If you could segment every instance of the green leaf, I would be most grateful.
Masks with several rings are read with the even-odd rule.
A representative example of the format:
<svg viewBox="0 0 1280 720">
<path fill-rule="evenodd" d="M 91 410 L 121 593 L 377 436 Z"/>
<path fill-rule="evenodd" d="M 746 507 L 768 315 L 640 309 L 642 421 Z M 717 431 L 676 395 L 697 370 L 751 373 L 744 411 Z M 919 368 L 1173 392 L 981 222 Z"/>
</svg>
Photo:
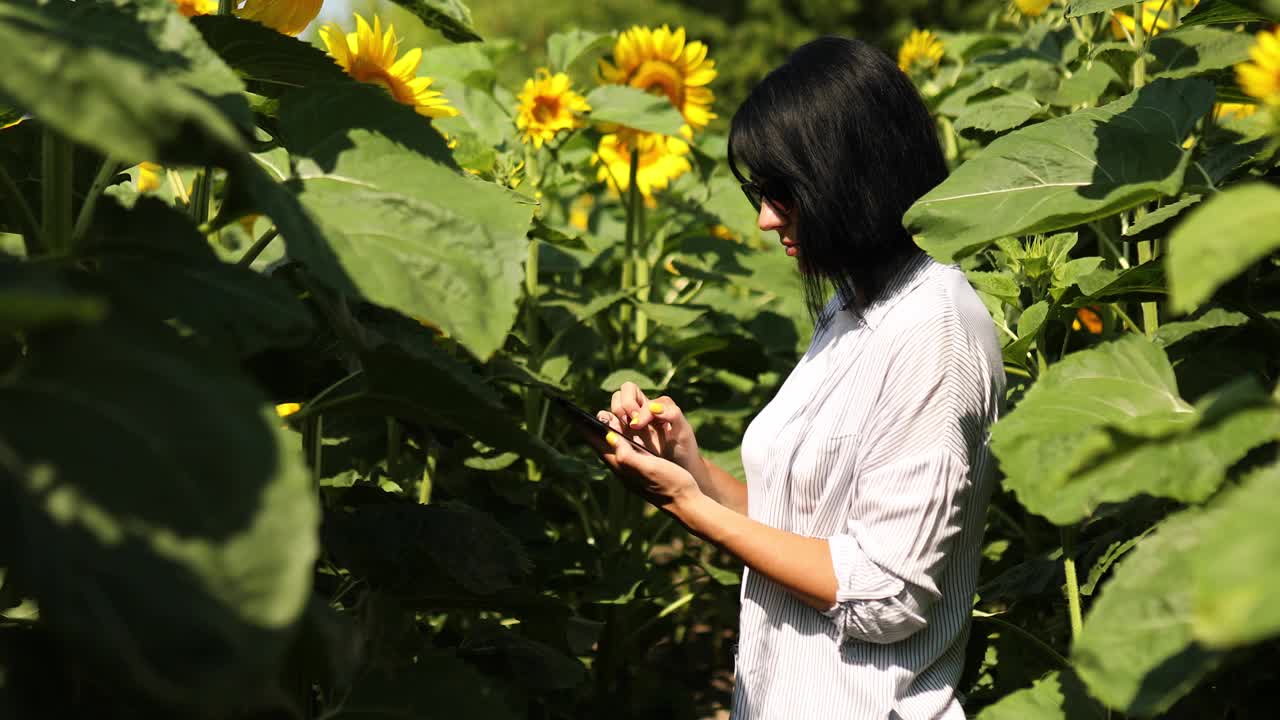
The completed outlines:
<svg viewBox="0 0 1280 720">
<path fill-rule="evenodd" d="M 1201 205 L 1170 234 L 1167 260 L 1172 311 L 1188 312 L 1208 300 L 1217 288 L 1280 247 L 1280 189 L 1264 183 L 1251 183 L 1226 189 Z"/>
<path fill-rule="evenodd" d="M 1092 13 L 1107 11 L 1119 8 L 1130 8 L 1133 4 L 1132 0 L 1069 0 L 1067 7 L 1066 17 L 1077 17 Z"/>
<path fill-rule="evenodd" d="M 1098 61 L 1078 70 L 1070 77 L 1063 80 L 1056 94 L 1050 102 L 1054 105 L 1070 107 L 1084 103 L 1093 104 L 1113 84 L 1118 84 L 1122 82 L 1118 73 L 1108 64 Z"/>
<path fill-rule="evenodd" d="M 976 720 L 1105 720 L 1109 717 L 1106 709 L 1089 696 L 1078 677 L 1069 671 L 1054 671 L 1034 683 L 1032 687 L 1021 689 L 1007 695 L 994 704 L 985 708 L 976 716 Z"/>
<path fill-rule="evenodd" d="M 637 302 L 636 307 L 642 311 L 658 324 L 673 328 L 681 328 L 686 327 L 701 317 L 707 312 L 708 308 L 703 307 L 646 302 Z"/>
<path fill-rule="evenodd" d="M 482 37 L 476 32 L 469 8 L 460 0 L 392 0 L 397 4 L 413 13 L 428 27 L 439 30 L 444 37 L 454 42 L 482 41 Z"/>
<path fill-rule="evenodd" d="M 293 452 L 265 398 L 233 368 L 172 337 L 121 327 L 83 328 L 34 336 L 20 373 L 0 387 L 0 435 L 25 467 L 4 490 L 14 504 L 22 548 L 13 560 L 38 602 L 42 618 L 95 677 L 145 692 L 151 700 L 198 713 L 221 714 L 269 707 L 281 671 L 280 662 L 309 597 L 317 544 L 318 507 L 305 465 Z"/>
<path fill-rule="evenodd" d="M 993 427 L 991 444 L 1006 474 L 1006 484 L 1027 509 L 1063 526 L 1084 519 L 1102 504 L 1123 501 L 1141 494 L 1172 498 L 1185 502 L 1202 502 L 1218 488 L 1228 468 L 1253 448 L 1273 438 L 1280 429 L 1280 407 L 1248 407 L 1223 419 L 1221 411 L 1192 407 L 1179 397 L 1173 372 L 1162 349 L 1141 337 L 1131 336 L 1065 357 L 1042 375 L 1013 410 Z M 1258 399 L 1246 399 L 1242 404 L 1257 403 Z"/>
<path fill-rule="evenodd" d="M 1006 361 L 1024 367 L 1028 364 L 1027 354 L 1036 340 L 1041 329 L 1047 321 L 1051 309 L 1049 303 L 1040 301 L 1024 310 L 1018 321 L 1018 339 L 1005 346 L 1003 350 L 1003 356 Z"/>
<path fill-rule="evenodd" d="M 1280 496 L 1280 465 L 1272 465 L 1251 474 L 1236 487 L 1226 491 L 1210 512 L 1213 524 L 1194 551 L 1192 630 L 1196 640 L 1210 647 L 1219 648 L 1239 647 L 1270 638 L 1280 632 L 1280 607 L 1273 601 L 1280 588 L 1280 572 L 1273 559 L 1280 556 L 1280 533 L 1275 532 L 1276 498 Z"/>
<path fill-rule="evenodd" d="M 492 671 L 499 670 L 502 676 L 519 687 L 537 690 L 567 690 L 578 686 L 586 677 L 586 672 L 581 662 L 543 643 L 532 640 L 515 632 L 497 628 L 472 631 L 459 649 L 459 654 L 466 659 L 471 659 Z"/>
<path fill-rule="evenodd" d="M 74 289 L 46 266 L 32 266 L 16 263 L 0 263 L 0 333 L 37 329 L 42 327 L 72 323 L 90 324 L 100 322 L 105 316 L 109 307 L 103 298 Z"/>
<path fill-rule="evenodd" d="M 515 320 L 534 205 L 512 191 L 462 173 L 453 163 L 443 140 L 427 120 L 373 87 L 356 84 L 302 89 L 284 97 L 279 115 L 286 146 L 297 160 L 301 184 L 300 201 L 323 226 L 326 246 L 289 250 L 333 287 L 416 318 L 428 319 L 451 334 L 480 360 L 488 358 L 503 342 Z"/>
<path fill-rule="evenodd" d="M 1254 41 L 1252 35 L 1206 26 L 1193 26 L 1156 36 L 1150 41 L 1149 49 L 1156 59 L 1152 77 L 1182 78 L 1230 67 L 1248 59 L 1248 52 Z"/>
<path fill-rule="evenodd" d="M 616 124 L 643 131 L 679 137 L 680 128 L 685 122 L 682 116 L 665 95 L 654 95 L 637 88 L 624 85 L 606 84 L 595 88 L 585 97 L 591 108 L 590 119 L 594 122 Z"/>
<path fill-rule="evenodd" d="M 1073 662 L 1092 692 L 1109 705 L 1133 715 L 1152 716 L 1162 713 L 1200 681 L 1223 657 L 1222 649 L 1244 645 L 1280 632 L 1280 615 L 1273 600 L 1280 578 L 1272 559 L 1278 550 L 1273 501 L 1280 490 L 1280 468 L 1274 465 L 1248 476 L 1239 486 L 1226 492 L 1206 510 L 1191 508 L 1171 517 L 1120 562 L 1085 620 L 1084 629 L 1073 651 Z"/>
<path fill-rule="evenodd" d="M 1142 237 L 1148 232 L 1158 228 L 1179 215 L 1184 211 L 1197 204 L 1204 198 L 1200 195 L 1192 194 L 1181 198 L 1175 202 L 1163 206 L 1150 212 L 1135 222 L 1123 233 L 1123 237 Z"/>
<path fill-rule="evenodd" d="M 576 29 L 564 32 L 554 33 L 547 37 L 547 55 L 552 72 L 568 72 L 580 59 L 594 54 L 609 47 L 614 41 L 613 34 Z"/>
<path fill-rule="evenodd" d="M 198 32 L 165 0 L 140 0 L 134 5 L 53 0 L 47 3 L 13 2 L 0 5 L 0 46 L 6 48 L 7 60 L 23 72 L 0 73 L 0 97 L 72 139 L 113 157 L 179 163 L 223 162 L 246 147 L 238 124 L 247 128 L 252 121 L 240 81 L 202 42 Z"/>
<path fill-rule="evenodd" d="M 243 79 L 249 91 L 263 96 L 277 98 L 291 89 L 319 83 L 341 83 L 348 79 L 346 75 L 331 57 L 317 47 L 276 31 L 260 23 L 231 16 L 203 15 L 190 18 L 190 22 L 197 28 L 210 48 Z"/>
<path fill-rule="evenodd" d="M 1162 299 L 1165 294 L 1165 273 L 1162 261 L 1156 260 L 1123 270 L 1100 268 L 1088 274 L 1078 278 L 1076 282 L 1083 295 L 1071 303 L 1075 307 L 1094 304 L 1105 301 Z"/>
<path fill-rule="evenodd" d="M 118 311 L 162 322 L 175 319 L 216 345 L 226 347 L 241 355 L 249 355 L 273 346 L 295 345 L 305 341 L 312 326 L 311 316 L 299 299 L 284 285 L 245 268 L 220 262 L 204 237 L 197 232 L 188 215 L 154 198 L 142 197 L 130 211 L 109 200 L 100 205 L 94 237 L 84 251 L 97 262 L 97 278 Z"/>
<path fill-rule="evenodd" d="M 1163 323 L 1157 330 L 1153 338 L 1155 342 L 1165 347 L 1171 346 L 1192 335 L 1202 332 L 1229 327 L 1238 327 L 1246 324 L 1250 318 L 1243 313 L 1230 311 L 1220 308 L 1211 308 L 1195 319 L 1184 321 Z"/>
<path fill-rule="evenodd" d="M 600 389 L 610 393 L 619 389 L 624 382 L 633 382 L 643 390 L 660 390 L 656 382 L 646 375 L 634 369 L 620 369 L 614 371 L 600 383 Z"/>
<path fill-rule="evenodd" d="M 325 544 L 340 562 L 375 588 L 395 596 L 416 601 L 452 597 L 460 594 L 489 595 L 515 587 L 532 568 L 527 555 L 517 539 L 487 514 L 457 502 L 424 505 L 388 498 L 381 501 L 364 504 L 326 515 L 324 527 Z"/>
<path fill-rule="evenodd" d="M 450 651 L 427 649 L 417 653 L 414 664 L 393 671 L 373 666 L 354 683 L 350 693 L 339 706 L 324 714 L 337 720 L 452 720 L 465 717 L 471 720 L 516 720 L 519 716 L 503 702 L 501 687 Z"/>
<path fill-rule="evenodd" d="M 1083 223 L 1180 190 L 1189 155 L 1181 147 L 1182 138 L 1213 103 L 1213 85 L 1203 80 L 1158 80 L 1102 108 L 1086 110 L 1026 127 L 996 140 L 908 210 L 905 221 L 920 236 L 918 243 L 936 257 L 949 260 L 976 250 L 999 237 L 1042 233 Z"/>
<path fill-rule="evenodd" d="M 964 110 L 956 119 L 954 124 L 956 131 L 963 133 L 972 130 L 994 133 L 1004 132 L 1023 125 L 1042 111 L 1041 105 L 1030 95 L 1016 92 L 990 99 L 972 102 L 966 105 Z"/>
<path fill-rule="evenodd" d="M 1202 0 L 1180 20 L 1180 27 L 1186 27 L 1198 25 L 1216 25 L 1220 24 L 1231 25 L 1255 22 L 1272 22 L 1269 18 L 1228 0 Z"/>
</svg>

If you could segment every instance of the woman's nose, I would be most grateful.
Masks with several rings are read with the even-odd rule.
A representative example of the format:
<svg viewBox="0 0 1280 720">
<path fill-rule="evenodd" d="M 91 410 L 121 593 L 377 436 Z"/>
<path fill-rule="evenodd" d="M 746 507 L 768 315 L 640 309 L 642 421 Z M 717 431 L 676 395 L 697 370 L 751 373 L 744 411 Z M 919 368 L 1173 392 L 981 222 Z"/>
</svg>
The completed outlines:
<svg viewBox="0 0 1280 720">
<path fill-rule="evenodd" d="M 765 201 L 761 205 L 757 221 L 758 228 L 763 231 L 776 230 L 786 225 L 785 217 L 780 214 L 769 202 Z"/>
</svg>

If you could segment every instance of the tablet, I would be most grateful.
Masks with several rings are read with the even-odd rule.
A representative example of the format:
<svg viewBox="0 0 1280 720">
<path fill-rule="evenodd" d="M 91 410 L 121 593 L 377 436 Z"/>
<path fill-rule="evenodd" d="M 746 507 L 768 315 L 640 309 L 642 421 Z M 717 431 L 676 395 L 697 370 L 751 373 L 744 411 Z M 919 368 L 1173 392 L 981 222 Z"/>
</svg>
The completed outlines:
<svg viewBox="0 0 1280 720">
<path fill-rule="evenodd" d="M 562 396 L 552 394 L 548 397 L 579 427 L 601 435 L 616 431 L 592 414 L 587 412 Z M 619 432 L 618 436 L 627 440 L 637 449 L 644 452 L 649 452 L 644 446 L 631 437 Z"/>
</svg>

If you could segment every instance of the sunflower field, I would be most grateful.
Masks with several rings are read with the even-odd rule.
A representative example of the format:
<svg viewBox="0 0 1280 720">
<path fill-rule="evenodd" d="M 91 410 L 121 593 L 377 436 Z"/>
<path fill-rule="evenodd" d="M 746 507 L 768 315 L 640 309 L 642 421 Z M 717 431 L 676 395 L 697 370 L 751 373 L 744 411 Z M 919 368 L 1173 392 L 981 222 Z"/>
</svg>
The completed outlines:
<svg viewBox="0 0 1280 720">
<path fill-rule="evenodd" d="M 394 0 L 442 41 L 410 48 L 386 18 L 369 12 L 320 23 L 321 0 L 0 0 L 0 263 L 0 717 L 415 718 L 725 718 L 731 685 L 740 568 L 614 482 L 549 403 L 555 394 L 598 408 L 624 380 L 680 400 L 711 459 L 740 477 L 739 438 L 806 347 L 811 326 L 793 265 L 755 227 L 755 216 L 728 170 L 716 66 L 734 63 L 676 24 L 555 32 L 521 86 L 504 87 L 495 68 L 509 46 L 481 37 L 461 0 Z M 964 268 L 1003 338 L 1010 408 L 991 433 L 1004 480 L 992 503 L 961 692 L 968 715 L 986 720 L 1106 718 L 1273 718 L 1280 692 L 1280 258 L 1280 2 L 1016 0 L 973 29 L 917 28 L 894 51 L 934 114 L 953 174 L 912 208 L 904 221 L 930 255 Z"/>
</svg>

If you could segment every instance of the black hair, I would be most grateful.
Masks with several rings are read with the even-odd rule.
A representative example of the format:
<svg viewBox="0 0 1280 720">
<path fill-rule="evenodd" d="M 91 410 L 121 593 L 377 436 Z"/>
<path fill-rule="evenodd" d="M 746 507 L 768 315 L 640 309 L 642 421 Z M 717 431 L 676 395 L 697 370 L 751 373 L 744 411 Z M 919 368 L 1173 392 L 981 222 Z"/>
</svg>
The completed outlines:
<svg viewBox="0 0 1280 720">
<path fill-rule="evenodd" d="M 789 216 L 795 219 L 805 299 L 815 323 L 822 327 L 830 318 L 821 316 L 829 285 L 834 287 L 844 308 L 859 312 L 876 300 L 892 276 L 920 252 L 901 220 L 911 205 L 946 177 L 947 171 L 935 124 L 913 83 L 884 52 L 862 41 L 839 37 L 823 37 L 802 45 L 754 87 L 732 118 L 728 147 L 729 168 L 741 182 L 754 181 L 781 195 Z"/>
</svg>

